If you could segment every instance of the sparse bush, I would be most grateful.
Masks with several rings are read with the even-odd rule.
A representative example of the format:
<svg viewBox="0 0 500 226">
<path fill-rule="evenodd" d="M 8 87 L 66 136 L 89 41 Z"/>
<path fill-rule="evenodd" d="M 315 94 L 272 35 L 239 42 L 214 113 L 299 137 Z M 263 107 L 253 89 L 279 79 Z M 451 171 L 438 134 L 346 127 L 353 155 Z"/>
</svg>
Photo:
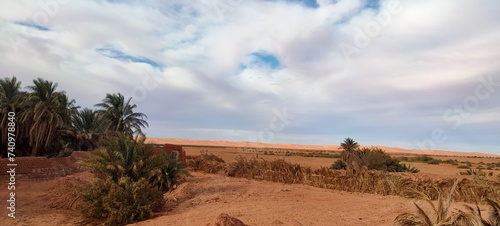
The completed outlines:
<svg viewBox="0 0 500 226">
<path fill-rule="evenodd" d="M 370 170 L 381 170 L 391 172 L 416 172 L 419 170 L 413 167 L 410 169 L 404 165 L 400 164 L 398 159 L 393 158 L 383 150 L 379 148 L 374 148 L 370 149 L 368 148 L 364 148 L 360 150 L 352 151 L 352 155 L 354 155 L 349 158 L 356 164 L 360 167 L 365 167 Z M 346 165 L 342 160 L 338 160 L 330 167 L 341 167 L 340 162 L 342 162 Z"/>
<path fill-rule="evenodd" d="M 396 158 L 397 160 L 407 162 L 419 162 L 431 164 L 439 164 L 443 162 L 441 160 L 430 157 L 426 155 L 418 155 L 414 157 L 402 157 Z M 448 159 L 447 161 L 449 161 Z"/>
<path fill-rule="evenodd" d="M 459 164 L 458 160 L 450 159 L 446 159 L 448 160 L 441 161 L 441 163 L 454 165 L 458 165 Z"/>
<path fill-rule="evenodd" d="M 420 172 L 420 170 L 414 167 L 413 167 L 410 165 L 407 166 L 406 164 L 399 164 L 399 168 L 400 167 L 397 172 L 405 172 L 416 173 Z"/>
<path fill-rule="evenodd" d="M 436 164 L 434 165 L 440 164 L 441 161 L 437 159 L 433 159 L 429 161 L 426 163 L 431 164 Z"/>
<path fill-rule="evenodd" d="M 486 173 L 484 172 L 480 169 L 478 170 L 468 169 L 468 170 L 460 172 L 460 175 L 471 175 L 482 176 L 486 176 Z"/>
<path fill-rule="evenodd" d="M 211 154 L 202 154 L 204 155 L 197 156 L 188 161 L 188 167 L 189 167 L 194 171 L 200 171 L 198 170 L 204 171 L 208 173 L 221 173 L 225 171 L 226 169 L 226 165 L 223 159 L 218 156 Z"/>
<path fill-rule="evenodd" d="M 118 184 L 110 178 L 103 180 L 99 180 L 91 186 L 81 188 L 80 194 L 83 200 L 86 204 L 82 212 L 85 216 L 100 219 L 104 219 L 106 225 L 123 225 L 151 218 L 152 212 L 160 211 L 163 207 L 164 201 L 162 192 L 153 187 L 143 178 L 135 182 L 127 177 L 121 177 Z"/>
<path fill-rule="evenodd" d="M 460 165 L 456 168 L 463 169 L 470 169 L 470 167 L 466 165 Z"/>
<path fill-rule="evenodd" d="M 339 160 L 335 161 L 330 167 L 330 169 L 339 170 L 343 169 L 344 171 L 346 168 L 346 164 L 343 162 L 345 161 Z"/>
<path fill-rule="evenodd" d="M 370 150 L 363 150 L 360 154 L 361 166 L 365 166 L 368 169 L 378 170 L 382 170 L 392 172 L 396 172 L 401 169 L 398 161 L 392 158 L 389 154 L 385 153 L 382 149 L 376 148 L 374 148 Z"/>
</svg>

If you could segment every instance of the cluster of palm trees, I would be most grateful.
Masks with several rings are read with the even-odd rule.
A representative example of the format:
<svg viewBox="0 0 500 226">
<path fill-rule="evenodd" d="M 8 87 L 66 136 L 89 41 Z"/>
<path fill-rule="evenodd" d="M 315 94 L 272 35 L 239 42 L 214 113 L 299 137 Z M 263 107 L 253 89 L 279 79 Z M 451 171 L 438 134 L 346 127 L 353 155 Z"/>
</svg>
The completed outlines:
<svg viewBox="0 0 500 226">
<path fill-rule="evenodd" d="M 22 89 L 21 82 L 15 77 L 0 79 L 0 148 L 2 157 L 7 157 L 7 125 L 9 112 L 15 112 L 16 124 L 15 136 L 16 140 L 16 156 L 46 156 L 57 155 L 62 149 L 79 150 L 88 150 L 96 148 L 101 138 L 108 136 L 114 136 L 118 133 L 122 133 L 130 137 L 137 135 L 144 135 L 142 130 L 148 126 L 145 114 L 135 111 L 137 106 L 131 103 L 131 98 L 127 99 L 121 94 L 107 94 L 101 103 L 95 105 L 96 109 L 82 108 L 77 106 L 75 100 L 69 98 L 64 91 L 57 90 L 58 84 L 41 78 L 33 79 L 33 84 Z"/>
</svg>

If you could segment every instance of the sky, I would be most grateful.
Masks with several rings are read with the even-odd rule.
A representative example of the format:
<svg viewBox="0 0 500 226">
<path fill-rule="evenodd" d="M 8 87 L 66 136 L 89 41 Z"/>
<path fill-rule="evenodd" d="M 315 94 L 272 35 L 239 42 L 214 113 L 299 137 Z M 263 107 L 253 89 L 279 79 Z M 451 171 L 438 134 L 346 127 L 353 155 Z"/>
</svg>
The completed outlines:
<svg viewBox="0 0 500 226">
<path fill-rule="evenodd" d="M 327 145 L 338 145 L 348 136 L 362 145 L 380 145 L 410 149 L 448 150 L 500 154 L 500 2 L 483 0 L 476 1 L 390 0 L 237 0 L 147 1 L 98 0 L 92 1 L 20 0 L 3 2 L 0 8 L 0 78 L 16 76 L 26 88 L 37 77 L 56 82 L 79 106 L 92 108 L 109 93 L 122 93 L 138 106 L 137 110 L 147 115 L 149 126 L 145 131 L 148 136 L 155 137 Z"/>
</svg>

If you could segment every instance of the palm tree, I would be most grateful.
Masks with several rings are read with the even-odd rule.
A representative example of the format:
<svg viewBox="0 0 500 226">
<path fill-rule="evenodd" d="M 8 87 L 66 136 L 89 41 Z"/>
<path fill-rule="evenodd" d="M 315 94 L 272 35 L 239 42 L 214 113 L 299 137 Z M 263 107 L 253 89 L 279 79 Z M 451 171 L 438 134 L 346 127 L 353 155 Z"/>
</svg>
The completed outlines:
<svg viewBox="0 0 500 226">
<path fill-rule="evenodd" d="M 97 111 L 107 120 L 110 122 L 108 130 L 115 132 L 121 132 L 131 137 L 135 134 L 139 135 L 144 136 L 142 129 L 148 126 L 148 123 L 143 119 L 147 119 L 147 116 L 145 114 L 138 112 L 133 112 L 137 107 L 136 105 L 130 103 L 132 98 L 125 100 L 124 96 L 120 93 L 114 94 L 110 94 L 108 93 L 101 103 L 94 105 L 102 109 Z"/>
<path fill-rule="evenodd" d="M 340 145 L 339 149 L 343 150 L 341 154 L 342 158 L 342 159 L 346 164 L 348 168 L 353 166 L 353 161 L 355 161 L 357 156 L 356 154 L 357 150 L 358 152 L 359 144 L 351 138 L 347 137 L 349 138 L 345 138 L 343 142 Z"/>
<path fill-rule="evenodd" d="M 82 161 L 81 165 L 90 171 L 98 178 L 104 180 L 109 177 L 113 182 L 118 183 L 121 178 L 127 177 L 134 182 L 138 181 L 142 178 L 146 179 L 153 185 L 164 191 L 170 190 L 174 184 L 176 184 L 187 175 L 186 169 L 178 161 L 163 153 L 159 156 L 152 156 L 153 145 L 149 144 L 145 144 L 145 137 L 130 139 L 127 135 L 118 133 L 116 137 L 106 137 L 103 141 L 103 147 L 92 153 L 92 158 Z"/>
<path fill-rule="evenodd" d="M 29 91 L 28 95 L 23 104 L 28 108 L 19 115 L 19 120 L 29 126 L 28 137 L 29 135 L 29 143 L 32 148 L 31 155 L 34 156 L 40 156 L 46 154 L 57 139 L 59 135 L 59 130 L 70 123 L 71 113 L 74 109 L 74 100 L 69 100 L 64 91 L 58 92 L 56 90 L 58 84 L 39 78 L 32 81 L 34 85 L 27 87 Z"/>
<path fill-rule="evenodd" d="M 94 149 L 97 147 L 99 139 L 105 134 L 107 126 L 107 121 L 100 117 L 96 110 L 94 110 L 87 108 L 75 112 L 77 113 L 71 115 L 71 126 L 68 128 L 62 131 L 62 135 L 70 139 L 74 150 L 89 150 Z"/>
<path fill-rule="evenodd" d="M 3 133 L 7 132 L 8 118 L 8 112 L 15 112 L 17 115 L 21 112 L 23 99 L 27 96 L 25 93 L 21 91 L 21 82 L 16 80 L 18 79 L 13 76 L 12 78 L 8 78 L 0 79 L 0 110 L 1 114 L 0 122 L 1 120 L 0 129 L 0 142 L 0 146 L 2 151 L 1 156 L 6 157 L 7 152 L 3 152 L 7 149 L 3 145 L 7 143 L 7 135 Z M 16 122 L 16 140 L 18 144 L 24 139 L 19 135 L 22 134 L 22 128 L 23 126 Z M 18 153 L 19 149 L 16 149 L 16 156 L 22 155 L 22 153 Z"/>
</svg>

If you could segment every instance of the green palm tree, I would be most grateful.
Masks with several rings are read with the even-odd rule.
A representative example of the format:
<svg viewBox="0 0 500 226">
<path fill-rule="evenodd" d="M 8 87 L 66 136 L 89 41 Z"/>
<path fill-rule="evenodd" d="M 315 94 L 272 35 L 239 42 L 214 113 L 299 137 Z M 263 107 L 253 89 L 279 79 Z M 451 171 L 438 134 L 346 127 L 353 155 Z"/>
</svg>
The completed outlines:
<svg viewBox="0 0 500 226">
<path fill-rule="evenodd" d="M 107 126 L 107 121 L 100 117 L 97 111 L 87 108 L 85 108 L 71 115 L 71 127 L 63 131 L 64 136 L 69 137 L 72 141 L 75 150 L 89 150 L 94 149 L 97 147 L 99 139 L 105 134 Z"/>
<path fill-rule="evenodd" d="M 39 78 L 34 80 L 33 81 L 33 85 L 27 87 L 29 91 L 28 95 L 23 104 L 28 108 L 19 115 L 19 120 L 23 123 L 29 126 L 28 137 L 29 135 L 29 143 L 32 149 L 30 154 L 33 156 L 40 156 L 46 154 L 57 139 L 60 131 L 64 126 L 70 124 L 71 112 L 75 109 L 74 104 L 74 100 L 69 100 L 64 91 L 56 92 L 58 84 Z"/>
<path fill-rule="evenodd" d="M 359 146 L 359 144 L 351 138 L 349 138 L 349 137 L 344 139 L 344 140 L 340 145 L 339 149 L 341 149 L 342 150 L 341 155 L 342 159 L 346 164 L 348 168 L 353 166 L 353 161 L 356 161 L 357 157 L 357 153 Z"/>
<path fill-rule="evenodd" d="M 120 132 L 125 134 L 131 137 L 135 134 L 139 135 L 144 136 L 142 129 L 147 127 L 148 123 L 144 120 L 148 118 L 145 114 L 138 112 L 134 112 L 138 105 L 131 104 L 131 97 L 127 101 L 121 93 L 113 94 L 108 93 L 101 103 L 94 105 L 100 108 L 98 111 L 105 119 L 109 121 L 109 125 L 108 130 L 115 132 Z"/>
<path fill-rule="evenodd" d="M 0 110 L 1 114 L 0 122 L 1 120 L 0 129 L 0 146 L 2 151 L 1 156 L 5 158 L 7 153 L 4 146 L 7 142 L 7 135 L 3 133 L 7 132 L 8 118 L 8 112 L 15 112 L 17 116 L 23 109 L 22 103 L 24 98 L 26 98 L 26 93 L 21 91 L 21 82 L 16 80 L 18 79 L 13 76 L 12 78 L 8 78 L 0 79 Z M 24 138 L 20 136 L 22 134 L 23 125 L 16 121 L 16 142 L 19 144 Z M 23 149 L 16 149 L 16 155 L 19 156 L 24 154 L 19 152 L 19 150 L 25 150 Z"/>
<path fill-rule="evenodd" d="M 144 178 L 148 180 L 151 185 L 155 186 L 164 191 L 171 189 L 173 185 L 177 183 L 188 174 L 183 165 L 173 158 L 163 153 L 159 156 L 152 156 L 153 145 L 144 143 L 146 137 L 131 139 L 126 135 L 120 133 L 115 137 L 108 137 L 103 140 L 103 148 L 92 153 L 93 157 L 82 161 L 81 165 L 93 173 L 98 178 L 104 180 L 109 177 L 113 182 L 118 183 L 121 178 L 127 177 L 134 182 Z"/>
</svg>

